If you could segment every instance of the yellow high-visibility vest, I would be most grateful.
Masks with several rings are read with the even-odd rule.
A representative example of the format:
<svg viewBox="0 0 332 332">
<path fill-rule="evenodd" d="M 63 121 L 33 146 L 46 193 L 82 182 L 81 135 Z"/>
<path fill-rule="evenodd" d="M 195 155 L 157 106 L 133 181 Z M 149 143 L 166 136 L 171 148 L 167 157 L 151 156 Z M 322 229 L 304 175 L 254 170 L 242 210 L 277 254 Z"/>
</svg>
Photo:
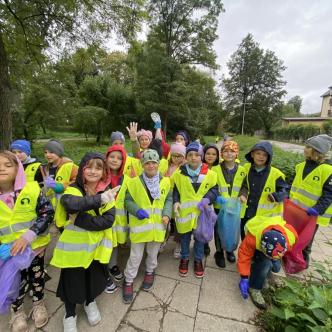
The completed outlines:
<svg viewBox="0 0 332 332">
<path fill-rule="evenodd" d="M 38 182 L 34 181 L 30 182 L 27 182 L 24 188 L 22 189 L 17 198 L 13 209 L 11 209 L 2 201 L 0 201 L 0 243 L 10 243 L 20 238 L 22 234 L 29 230 L 37 216 L 36 208 L 41 189 L 40 188 Z M 50 241 L 50 234 L 45 235 L 40 235 L 32 242 L 31 247 L 33 250 L 47 245 Z"/>
<path fill-rule="evenodd" d="M 64 230 L 60 236 L 53 253 L 53 257 L 50 264 L 60 268 L 70 268 L 79 267 L 88 268 L 93 260 L 97 260 L 104 264 L 108 264 L 113 250 L 113 233 L 112 228 L 101 231 L 88 231 L 73 224 L 68 220 L 59 220 L 59 223 L 64 225 Z M 82 197 L 80 190 L 74 187 L 68 187 L 63 194 L 68 194 Z M 114 207 L 114 202 L 103 205 L 103 206 L 99 208 L 99 214 L 101 215 L 105 212 Z M 94 210 L 85 211 L 93 216 L 97 216 Z M 60 202 L 59 207 L 63 212 L 64 209 Z M 65 213 L 61 213 L 61 216 L 67 215 Z"/>
<path fill-rule="evenodd" d="M 236 173 L 234 177 L 231 195 L 229 195 L 229 190 L 227 189 L 231 186 L 226 182 L 220 165 L 219 165 L 212 167 L 211 171 L 214 171 L 217 175 L 217 181 L 219 188 L 219 195 L 225 198 L 237 198 L 239 195 L 240 190 L 242 186 L 242 184 L 246 176 L 246 172 L 245 168 L 239 165 L 238 166 Z M 216 203 L 215 202 L 214 207 L 219 209 L 222 207 L 218 204 Z"/>
<path fill-rule="evenodd" d="M 131 178 L 138 176 L 142 174 L 142 166 L 140 161 L 141 160 L 127 155 L 123 173 Z"/>
<path fill-rule="evenodd" d="M 245 234 L 249 233 L 256 237 L 256 249 L 261 251 L 261 240 L 262 234 L 265 229 L 270 226 L 277 225 L 281 226 L 284 230 L 288 240 L 288 243 L 292 246 L 295 244 L 297 235 L 292 232 L 289 228 L 285 227 L 286 223 L 281 216 L 268 217 L 266 216 L 256 216 L 246 222 L 245 229 Z"/>
<path fill-rule="evenodd" d="M 197 227 L 197 219 L 200 213 L 197 207 L 197 205 L 204 196 L 211 188 L 217 184 L 217 174 L 209 169 L 207 174 L 200 174 L 199 177 L 201 177 L 202 181 L 198 180 L 200 182 L 200 186 L 197 192 L 195 192 L 189 177 L 183 174 L 179 171 L 174 172 L 173 175 L 174 184 L 175 184 L 180 194 L 180 200 L 181 208 L 179 212 L 180 216 L 175 219 L 176 223 L 177 231 L 181 234 L 186 233 L 191 231 Z"/>
<path fill-rule="evenodd" d="M 128 181 L 128 191 L 137 205 L 142 209 L 146 210 L 149 214 L 149 218 L 141 220 L 130 214 L 129 215 L 129 229 L 130 239 L 132 243 L 151 242 L 163 242 L 165 236 L 166 228 L 162 221 L 162 213 L 167 196 L 170 190 L 170 181 L 168 177 L 163 177 L 160 182 L 160 199 L 154 199 L 152 203 L 139 176 Z"/>
<path fill-rule="evenodd" d="M 283 202 L 270 202 L 268 199 L 268 195 L 274 193 L 276 190 L 276 182 L 278 178 L 282 177 L 282 179 L 285 179 L 285 175 L 280 170 L 276 168 L 271 166 L 268 177 L 265 184 L 260 198 L 257 207 L 256 216 L 271 216 L 269 217 L 278 216 L 282 216 L 283 210 Z M 248 177 L 251 166 L 251 164 L 247 163 L 243 166 L 246 170 L 247 178 L 248 194 L 248 198 L 250 194 L 250 189 Z M 245 212 L 248 205 L 244 204 L 243 203 L 241 213 L 241 218 L 245 217 Z"/>
<path fill-rule="evenodd" d="M 332 166 L 327 164 L 322 164 L 317 167 L 311 172 L 303 179 L 303 172 L 305 165 L 305 161 L 295 166 L 296 174 L 294 179 L 292 185 L 290 193 L 290 199 L 295 203 L 301 207 L 307 209 L 314 206 L 322 195 L 323 193 L 323 188 L 324 184 L 329 177 L 332 173 Z M 317 217 L 317 224 L 324 226 L 328 226 L 332 217 L 332 203 L 323 214 Z"/>
<path fill-rule="evenodd" d="M 161 175 L 164 176 L 165 176 L 166 173 L 168 168 L 168 163 L 167 159 L 164 159 L 164 158 L 160 160 L 159 167 L 158 169 Z"/>
<path fill-rule="evenodd" d="M 37 171 L 41 164 L 40 162 L 35 162 L 28 165 L 27 166 L 24 171 L 25 173 L 27 182 L 35 181 L 35 176 Z"/>
</svg>

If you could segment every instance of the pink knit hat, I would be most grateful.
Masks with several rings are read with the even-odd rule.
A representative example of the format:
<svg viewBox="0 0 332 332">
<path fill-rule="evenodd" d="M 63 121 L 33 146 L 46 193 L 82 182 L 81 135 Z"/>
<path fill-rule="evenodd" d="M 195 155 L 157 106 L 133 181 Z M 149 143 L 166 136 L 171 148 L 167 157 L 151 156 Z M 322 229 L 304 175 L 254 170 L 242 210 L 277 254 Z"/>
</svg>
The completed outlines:
<svg viewBox="0 0 332 332">
<path fill-rule="evenodd" d="M 138 140 L 141 136 L 145 136 L 148 137 L 149 140 L 152 141 L 153 136 L 151 131 L 142 129 L 137 132 L 137 136 Z"/>
<path fill-rule="evenodd" d="M 172 154 L 176 154 L 183 155 L 185 158 L 186 152 L 186 148 L 183 144 L 176 142 L 174 143 L 172 143 L 170 149 L 170 153 Z"/>
</svg>

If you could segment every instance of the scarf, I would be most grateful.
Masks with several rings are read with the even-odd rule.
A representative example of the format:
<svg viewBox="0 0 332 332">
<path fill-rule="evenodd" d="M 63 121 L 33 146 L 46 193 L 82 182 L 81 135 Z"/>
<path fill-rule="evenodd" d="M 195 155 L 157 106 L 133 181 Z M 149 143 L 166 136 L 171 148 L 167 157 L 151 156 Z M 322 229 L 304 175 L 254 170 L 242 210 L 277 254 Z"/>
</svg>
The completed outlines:
<svg viewBox="0 0 332 332">
<path fill-rule="evenodd" d="M 160 188 L 159 184 L 160 180 L 159 172 L 154 176 L 150 178 L 151 177 L 147 177 L 145 173 L 143 171 L 142 176 L 144 181 L 153 199 L 160 199 Z"/>
<path fill-rule="evenodd" d="M 189 176 L 193 178 L 199 176 L 201 170 L 202 164 L 198 166 L 195 170 L 191 169 L 188 164 L 184 165 L 186 166 L 186 170 Z"/>
<path fill-rule="evenodd" d="M 27 165 L 32 163 L 35 162 L 36 162 L 36 158 L 32 158 L 31 156 L 27 156 L 27 157 L 22 163 L 23 165 Z"/>
</svg>

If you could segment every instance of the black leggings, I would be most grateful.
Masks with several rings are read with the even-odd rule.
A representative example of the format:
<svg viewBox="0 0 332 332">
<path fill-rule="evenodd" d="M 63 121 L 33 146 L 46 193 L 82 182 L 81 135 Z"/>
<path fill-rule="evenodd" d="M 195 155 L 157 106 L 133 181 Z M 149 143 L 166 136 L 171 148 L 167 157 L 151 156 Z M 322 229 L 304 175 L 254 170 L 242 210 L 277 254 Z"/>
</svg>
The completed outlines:
<svg viewBox="0 0 332 332">
<path fill-rule="evenodd" d="M 65 302 L 66 318 L 71 317 L 75 317 L 76 315 L 76 305 L 75 303 Z M 89 299 L 91 300 L 86 300 L 86 301 L 85 305 L 87 306 L 88 305 L 95 300 L 93 299 Z"/>
<path fill-rule="evenodd" d="M 44 296 L 45 277 L 44 266 L 44 253 L 40 256 L 36 256 L 33 260 L 29 268 L 21 271 L 21 280 L 20 284 L 19 295 L 17 299 L 12 304 L 12 308 L 14 312 L 20 309 L 23 304 L 25 295 L 30 288 L 34 294 L 32 299 L 34 303 L 35 302 L 42 300 Z"/>
</svg>

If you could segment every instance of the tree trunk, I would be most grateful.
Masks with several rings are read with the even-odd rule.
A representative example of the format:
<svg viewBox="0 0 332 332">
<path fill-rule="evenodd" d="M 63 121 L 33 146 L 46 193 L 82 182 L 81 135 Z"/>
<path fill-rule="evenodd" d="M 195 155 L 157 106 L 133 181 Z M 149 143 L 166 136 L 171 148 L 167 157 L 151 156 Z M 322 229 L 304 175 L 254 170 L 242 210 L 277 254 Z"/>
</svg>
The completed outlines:
<svg viewBox="0 0 332 332">
<path fill-rule="evenodd" d="M 167 112 L 165 112 L 163 122 L 163 129 L 165 138 L 165 142 L 167 139 L 167 132 L 168 120 L 168 116 Z"/>
<path fill-rule="evenodd" d="M 9 74 L 8 61 L 2 35 L 2 31 L 0 28 L 0 150 L 7 149 L 9 148 L 12 138 L 12 122 L 10 102 L 10 98 L 11 88 Z"/>
</svg>

